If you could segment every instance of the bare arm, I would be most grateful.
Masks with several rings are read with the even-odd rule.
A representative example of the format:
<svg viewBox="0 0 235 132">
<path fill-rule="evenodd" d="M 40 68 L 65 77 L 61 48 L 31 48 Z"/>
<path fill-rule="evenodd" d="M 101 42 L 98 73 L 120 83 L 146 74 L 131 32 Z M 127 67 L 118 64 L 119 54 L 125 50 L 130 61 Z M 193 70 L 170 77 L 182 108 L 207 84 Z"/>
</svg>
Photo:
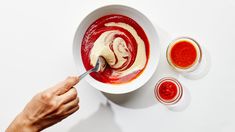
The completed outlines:
<svg viewBox="0 0 235 132">
<path fill-rule="evenodd" d="M 42 130 L 59 122 L 70 115 L 77 111 L 79 108 L 79 104 L 78 106 L 79 101 L 76 89 L 72 86 L 76 85 L 79 81 L 79 77 L 68 77 L 67 79 L 48 89 L 34 96 L 31 101 L 27 104 L 23 111 L 19 114 L 9 126 L 6 131 L 7 132 L 37 132 Z"/>
</svg>

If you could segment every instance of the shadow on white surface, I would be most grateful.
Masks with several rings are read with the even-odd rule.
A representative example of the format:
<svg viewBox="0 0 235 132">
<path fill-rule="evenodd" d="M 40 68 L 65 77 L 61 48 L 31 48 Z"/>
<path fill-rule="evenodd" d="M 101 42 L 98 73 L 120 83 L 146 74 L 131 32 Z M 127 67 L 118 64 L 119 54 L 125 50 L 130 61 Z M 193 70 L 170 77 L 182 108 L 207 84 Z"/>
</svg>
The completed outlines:
<svg viewBox="0 0 235 132">
<path fill-rule="evenodd" d="M 192 72 L 182 74 L 182 76 L 189 79 L 194 80 L 200 79 L 206 76 L 209 72 L 211 65 L 211 57 L 209 53 L 205 48 L 206 47 L 201 46 L 202 48 L 202 59 L 200 64 L 196 70 Z"/>
<path fill-rule="evenodd" d="M 188 89 L 183 85 L 183 94 L 181 99 L 177 104 L 173 105 L 167 106 L 168 109 L 175 112 L 179 112 L 183 111 L 190 105 L 191 101 L 191 95 Z"/>
<path fill-rule="evenodd" d="M 103 104 L 101 103 L 98 110 L 87 118 L 80 121 L 71 128 L 68 132 L 122 132 L 119 126 L 116 124 L 114 116 L 114 113 L 111 108 L 109 103 L 107 101 L 107 104 Z"/>
</svg>

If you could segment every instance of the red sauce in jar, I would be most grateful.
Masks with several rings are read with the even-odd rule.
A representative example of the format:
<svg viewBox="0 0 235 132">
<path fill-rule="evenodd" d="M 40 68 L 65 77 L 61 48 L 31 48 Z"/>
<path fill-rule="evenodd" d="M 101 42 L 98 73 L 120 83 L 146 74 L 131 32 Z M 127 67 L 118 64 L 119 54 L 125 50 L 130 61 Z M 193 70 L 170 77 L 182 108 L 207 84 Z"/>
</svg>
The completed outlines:
<svg viewBox="0 0 235 132">
<path fill-rule="evenodd" d="M 116 26 L 105 26 L 106 23 L 115 22 L 115 23 L 119 23 L 119 22 L 127 24 L 134 28 L 140 38 L 144 41 L 146 54 L 146 60 L 147 60 L 144 68 L 140 70 L 138 70 L 132 73 L 125 76 L 119 77 L 114 77 L 112 73 L 116 70 L 120 70 L 118 69 L 114 69 L 107 65 L 107 66 L 103 72 L 94 72 L 90 74 L 93 78 L 101 82 L 106 83 L 117 84 L 126 83 L 131 81 L 138 77 L 143 71 L 145 68 L 147 64 L 149 56 L 149 42 L 147 37 L 144 31 L 138 23 L 137 23 L 132 19 L 126 16 L 115 14 L 111 14 L 113 15 L 107 15 L 100 18 L 91 24 L 85 33 L 81 46 L 81 55 L 84 66 L 86 70 L 93 68 L 93 67 L 90 63 L 90 52 L 95 42 L 101 34 L 107 31 L 116 30 L 121 32 L 124 34 L 119 34 L 113 37 L 120 37 L 125 41 L 130 52 L 130 56 L 128 56 L 128 64 L 124 62 L 123 66 L 127 68 L 131 67 L 135 60 L 137 52 L 137 43 L 135 39 L 130 32 L 123 28 Z"/>
<path fill-rule="evenodd" d="M 171 61 L 176 67 L 183 68 L 188 68 L 192 66 L 195 62 L 197 57 L 197 52 L 195 47 L 191 42 L 186 40 L 182 40 L 182 41 L 177 42 L 171 47 L 170 52 L 170 57 Z"/>
<path fill-rule="evenodd" d="M 177 102 L 181 98 L 183 91 L 181 84 L 175 79 L 170 77 L 166 77 L 168 78 L 164 78 L 160 80 L 157 84 L 155 88 L 155 95 L 156 97 L 161 103 L 166 104 L 172 104 Z"/>
<path fill-rule="evenodd" d="M 161 83 L 159 87 L 159 95 L 162 99 L 167 100 L 171 100 L 176 96 L 177 92 L 177 88 L 176 84 L 170 81 L 166 81 L 162 83 Z"/>
</svg>

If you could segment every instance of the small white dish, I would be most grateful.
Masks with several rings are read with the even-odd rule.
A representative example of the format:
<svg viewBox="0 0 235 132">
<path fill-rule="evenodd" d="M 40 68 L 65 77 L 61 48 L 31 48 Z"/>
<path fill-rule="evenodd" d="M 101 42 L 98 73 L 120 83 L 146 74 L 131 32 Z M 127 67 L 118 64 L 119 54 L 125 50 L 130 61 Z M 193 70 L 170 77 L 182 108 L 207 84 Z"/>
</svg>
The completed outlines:
<svg viewBox="0 0 235 132">
<path fill-rule="evenodd" d="M 138 77 L 130 82 L 122 84 L 109 84 L 100 82 L 91 77 L 90 75 L 85 78 L 87 82 L 95 88 L 101 91 L 112 94 L 122 94 L 130 92 L 135 90 L 141 87 L 142 86 L 151 78 L 155 71 L 158 65 L 160 58 L 160 48 L 159 37 L 154 27 L 154 26 L 147 17 L 137 10 L 133 8 L 127 6 L 121 5 L 109 5 L 107 6 L 101 7 L 95 10 L 89 14 L 83 19 L 78 28 L 75 35 L 73 45 L 73 54 L 75 63 L 78 71 L 81 73 L 86 71 L 82 61 L 81 54 L 81 44 L 84 34 L 89 26 L 96 20 L 101 17 L 106 15 L 113 14 L 119 14 L 127 16 L 135 20 L 144 30 L 148 38 L 150 46 L 150 50 L 149 59 L 148 63 L 142 74 Z"/>
</svg>

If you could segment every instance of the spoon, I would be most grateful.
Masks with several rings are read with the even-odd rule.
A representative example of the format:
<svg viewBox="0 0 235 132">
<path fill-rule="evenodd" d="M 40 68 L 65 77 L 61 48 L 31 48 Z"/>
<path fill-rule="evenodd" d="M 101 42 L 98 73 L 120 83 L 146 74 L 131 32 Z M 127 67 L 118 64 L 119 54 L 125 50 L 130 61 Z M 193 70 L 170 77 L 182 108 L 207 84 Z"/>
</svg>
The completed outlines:
<svg viewBox="0 0 235 132">
<path fill-rule="evenodd" d="M 80 81 L 82 79 L 87 75 L 93 72 L 97 72 L 102 71 L 100 72 L 104 71 L 104 70 L 106 66 L 106 62 L 104 58 L 100 56 L 99 57 L 97 60 L 95 67 L 87 71 L 79 76 Z"/>
</svg>

